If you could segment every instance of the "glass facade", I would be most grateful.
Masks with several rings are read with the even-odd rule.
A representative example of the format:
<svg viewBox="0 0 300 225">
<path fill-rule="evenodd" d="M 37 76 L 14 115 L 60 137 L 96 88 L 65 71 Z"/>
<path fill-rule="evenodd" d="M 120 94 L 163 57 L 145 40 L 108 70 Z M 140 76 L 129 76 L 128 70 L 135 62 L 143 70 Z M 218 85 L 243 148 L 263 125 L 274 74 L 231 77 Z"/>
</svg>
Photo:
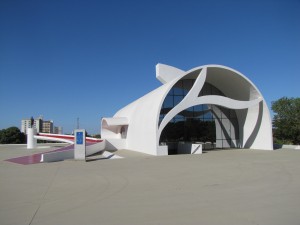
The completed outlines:
<svg viewBox="0 0 300 225">
<path fill-rule="evenodd" d="M 237 147 L 238 139 L 238 121 L 234 110 L 214 105 L 208 105 L 197 105 L 184 110 L 177 114 L 166 126 L 162 132 L 160 138 L 160 144 L 167 144 L 169 148 L 169 154 L 171 150 L 176 152 L 176 147 L 172 147 L 177 142 L 204 142 L 202 143 L 209 142 L 214 143 L 219 148 Z M 167 113 L 179 103 L 183 99 L 193 86 L 195 79 L 182 79 L 177 82 L 169 92 L 164 101 L 160 114 L 159 125 Z M 225 96 L 219 89 L 208 83 L 205 83 L 198 96 L 211 95 L 218 95 Z"/>
</svg>

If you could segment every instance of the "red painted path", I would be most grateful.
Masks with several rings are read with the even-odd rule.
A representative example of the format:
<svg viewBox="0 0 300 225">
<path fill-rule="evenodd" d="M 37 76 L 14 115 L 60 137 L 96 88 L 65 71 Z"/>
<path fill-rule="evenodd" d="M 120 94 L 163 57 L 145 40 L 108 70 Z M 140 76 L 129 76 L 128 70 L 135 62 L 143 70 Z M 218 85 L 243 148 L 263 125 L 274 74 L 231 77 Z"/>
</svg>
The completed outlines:
<svg viewBox="0 0 300 225">
<path fill-rule="evenodd" d="M 71 145 L 57 149 L 46 152 L 39 153 L 27 156 L 18 157 L 5 160 L 3 161 L 6 161 L 19 164 L 26 165 L 35 164 L 40 163 L 42 155 L 42 154 L 47 153 L 53 152 L 68 151 L 74 150 L 74 146 L 73 144 Z M 86 146 L 92 145 L 96 143 L 86 143 Z"/>
</svg>

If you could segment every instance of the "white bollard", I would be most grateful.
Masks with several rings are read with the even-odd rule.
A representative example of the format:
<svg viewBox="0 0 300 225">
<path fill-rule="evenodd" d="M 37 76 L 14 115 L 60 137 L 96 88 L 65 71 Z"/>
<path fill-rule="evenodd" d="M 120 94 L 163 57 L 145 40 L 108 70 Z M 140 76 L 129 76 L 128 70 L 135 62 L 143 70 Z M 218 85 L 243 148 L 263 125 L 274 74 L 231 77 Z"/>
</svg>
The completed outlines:
<svg viewBox="0 0 300 225">
<path fill-rule="evenodd" d="M 31 149 L 36 148 L 37 144 L 37 139 L 34 138 L 34 134 L 35 136 L 37 132 L 36 129 L 37 128 L 28 128 L 27 131 L 27 149 Z"/>
</svg>

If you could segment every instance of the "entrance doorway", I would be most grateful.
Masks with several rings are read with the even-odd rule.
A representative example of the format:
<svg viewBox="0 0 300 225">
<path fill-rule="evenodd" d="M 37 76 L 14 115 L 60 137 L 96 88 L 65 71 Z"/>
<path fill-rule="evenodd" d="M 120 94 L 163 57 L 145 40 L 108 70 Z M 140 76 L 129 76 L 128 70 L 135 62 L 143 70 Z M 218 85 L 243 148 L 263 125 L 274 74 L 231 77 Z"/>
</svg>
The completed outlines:
<svg viewBox="0 0 300 225">
<path fill-rule="evenodd" d="M 234 148 L 238 146 L 239 142 L 239 126 L 236 111 L 232 109 L 210 104 L 204 104 L 200 105 L 196 105 L 186 109 L 177 114 L 164 128 L 161 134 L 159 141 L 160 145 L 167 145 L 168 147 L 169 154 L 178 154 L 178 146 L 181 144 L 202 144 L 202 149 L 229 148 Z M 160 113 L 159 124 L 172 109 L 183 100 L 194 84 L 195 79 L 182 79 L 177 82 L 167 95 L 163 103 Z M 198 96 L 213 95 L 226 96 L 221 91 L 214 86 L 208 83 L 205 83 Z"/>
<path fill-rule="evenodd" d="M 198 105 L 189 108 L 176 115 L 166 126 L 163 130 L 160 137 L 160 145 L 168 145 L 168 155 L 177 154 L 181 154 L 178 150 L 178 145 L 187 143 L 196 144 L 202 144 L 202 150 L 233 148 L 237 147 L 239 133 L 238 126 L 238 121 L 234 110 L 214 105 Z"/>
</svg>

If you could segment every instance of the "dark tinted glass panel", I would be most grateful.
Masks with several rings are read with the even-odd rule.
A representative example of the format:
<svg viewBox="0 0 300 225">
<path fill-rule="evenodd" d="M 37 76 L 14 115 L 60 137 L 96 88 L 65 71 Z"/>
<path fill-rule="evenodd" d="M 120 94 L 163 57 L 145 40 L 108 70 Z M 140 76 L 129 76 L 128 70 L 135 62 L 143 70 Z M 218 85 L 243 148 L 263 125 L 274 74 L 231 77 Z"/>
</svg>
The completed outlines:
<svg viewBox="0 0 300 225">
<path fill-rule="evenodd" d="M 174 89 L 174 95 L 176 95 L 183 96 L 184 94 L 182 87 L 174 87 L 173 91 Z"/>
<path fill-rule="evenodd" d="M 190 90 L 192 87 L 194 83 L 194 80 L 188 79 L 186 80 L 179 80 L 169 92 L 166 97 L 163 103 L 163 105 L 160 114 L 160 116 L 159 125 L 162 120 L 164 116 L 168 111 L 181 102 L 186 95 Z"/>
<path fill-rule="evenodd" d="M 239 140 L 238 139 L 239 135 L 238 122 L 235 111 L 233 110 L 218 106 L 205 104 L 191 107 L 179 113 L 167 124 L 161 134 L 160 141 L 168 144 L 169 151 L 176 150 L 177 142 L 210 142 L 215 143 L 216 146 L 220 148 L 236 147 Z M 180 80 L 174 86 L 167 95 L 165 99 L 160 114 L 159 125 L 167 113 L 178 104 L 180 103 L 193 86 L 195 80 Z M 206 82 L 198 96 L 209 95 L 218 95 L 225 96 L 222 92 L 215 87 L 207 83 Z M 215 120 L 219 124 L 221 124 L 217 130 Z"/>
<path fill-rule="evenodd" d="M 185 96 L 174 96 L 174 105 L 176 105 L 182 101 L 184 97 Z"/>
<path fill-rule="evenodd" d="M 167 96 L 165 99 L 164 103 L 163 104 L 163 108 L 173 108 L 174 105 L 173 96 L 169 95 L 171 96 Z"/>
</svg>

